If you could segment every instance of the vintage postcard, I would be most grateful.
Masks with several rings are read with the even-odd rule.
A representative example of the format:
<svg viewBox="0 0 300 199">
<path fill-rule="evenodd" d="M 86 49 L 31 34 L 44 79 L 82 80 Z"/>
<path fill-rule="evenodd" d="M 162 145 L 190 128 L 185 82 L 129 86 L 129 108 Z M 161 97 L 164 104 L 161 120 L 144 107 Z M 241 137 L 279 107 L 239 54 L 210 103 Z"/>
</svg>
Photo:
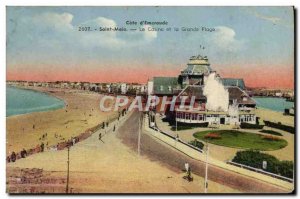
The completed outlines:
<svg viewBox="0 0 300 199">
<path fill-rule="evenodd" d="M 6 161 L 6 191 L 10 194 L 82 194 L 86 193 L 107 194 L 133 194 L 137 193 L 150 194 L 288 194 L 295 193 L 295 106 L 294 7 L 175 7 L 161 6 L 151 7 L 51 6 L 6 6 Z"/>
</svg>

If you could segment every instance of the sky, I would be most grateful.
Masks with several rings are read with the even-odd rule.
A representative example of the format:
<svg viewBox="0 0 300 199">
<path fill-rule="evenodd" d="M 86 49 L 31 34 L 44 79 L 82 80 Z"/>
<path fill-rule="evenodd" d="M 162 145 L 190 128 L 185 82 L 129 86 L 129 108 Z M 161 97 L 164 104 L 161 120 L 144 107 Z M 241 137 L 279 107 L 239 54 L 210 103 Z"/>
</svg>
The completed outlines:
<svg viewBox="0 0 300 199">
<path fill-rule="evenodd" d="M 211 67 L 223 77 L 243 78 L 248 87 L 294 88 L 294 16 L 292 7 L 7 7 L 6 27 L 7 31 L 6 43 L 7 61 L 7 80 L 58 81 L 58 80 L 75 81 L 106 82 L 135 82 L 144 83 L 154 76 L 177 76 L 185 67 L 190 57 L 199 54 L 208 56 Z M 124 27 L 128 29 L 133 28 L 145 28 L 145 31 L 114 32 L 110 31 L 93 31 L 98 27 Z M 141 25 L 139 21 L 166 21 L 169 25 Z M 149 31 L 148 28 L 159 28 L 176 27 L 181 31 Z M 199 27 L 200 31 L 182 31 L 182 27 L 189 28 Z M 78 31 L 79 27 L 92 27 L 92 31 Z M 126 25 L 126 21 L 136 21 L 138 25 Z M 216 30 L 214 31 L 202 31 L 202 27 Z"/>
</svg>

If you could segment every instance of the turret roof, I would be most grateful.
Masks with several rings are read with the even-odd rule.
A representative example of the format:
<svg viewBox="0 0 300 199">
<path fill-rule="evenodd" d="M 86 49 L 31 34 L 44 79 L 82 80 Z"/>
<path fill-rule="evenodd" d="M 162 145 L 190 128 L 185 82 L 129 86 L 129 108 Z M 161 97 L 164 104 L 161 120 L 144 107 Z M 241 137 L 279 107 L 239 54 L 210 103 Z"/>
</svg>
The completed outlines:
<svg viewBox="0 0 300 199">
<path fill-rule="evenodd" d="M 182 71 L 181 74 L 184 75 L 196 75 L 209 74 L 212 70 L 210 67 L 210 65 L 207 56 L 203 56 L 200 55 L 196 56 L 192 56 L 189 60 L 188 65 L 187 63 L 187 68 Z"/>
</svg>

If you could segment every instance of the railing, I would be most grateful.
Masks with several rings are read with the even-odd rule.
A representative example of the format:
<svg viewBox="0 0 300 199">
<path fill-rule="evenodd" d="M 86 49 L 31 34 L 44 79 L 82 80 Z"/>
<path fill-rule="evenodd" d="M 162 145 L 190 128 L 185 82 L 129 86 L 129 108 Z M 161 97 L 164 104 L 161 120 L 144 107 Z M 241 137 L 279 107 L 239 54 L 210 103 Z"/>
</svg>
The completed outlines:
<svg viewBox="0 0 300 199">
<path fill-rule="evenodd" d="M 295 180 L 287 177 L 286 177 L 276 174 L 260 169 L 245 165 L 230 161 L 227 161 L 227 163 L 235 166 L 239 166 L 239 167 L 243 168 L 260 173 L 276 178 L 287 181 L 293 183 L 294 181 Z"/>
</svg>

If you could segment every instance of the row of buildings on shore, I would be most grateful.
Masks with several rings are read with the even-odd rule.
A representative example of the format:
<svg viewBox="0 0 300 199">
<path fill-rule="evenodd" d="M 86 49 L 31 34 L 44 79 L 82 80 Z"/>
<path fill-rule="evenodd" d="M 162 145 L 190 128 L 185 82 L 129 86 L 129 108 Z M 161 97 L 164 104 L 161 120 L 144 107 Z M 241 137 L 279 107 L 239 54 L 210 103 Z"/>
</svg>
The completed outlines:
<svg viewBox="0 0 300 199">
<path fill-rule="evenodd" d="M 154 77 L 145 84 L 131 83 L 101 83 L 79 82 L 60 81 L 52 82 L 12 81 L 7 81 L 8 85 L 27 87 L 41 87 L 67 89 L 85 90 L 102 93 L 107 93 L 119 95 L 142 95 L 146 99 L 153 96 L 160 98 L 159 103 L 153 107 L 154 112 L 163 114 L 168 118 L 179 123 L 190 124 L 209 125 L 213 124 L 222 125 L 239 125 L 243 123 L 258 124 L 258 119 L 255 114 L 256 106 L 256 102 L 250 96 L 272 96 L 281 97 L 288 96 L 293 97 L 294 91 L 283 93 L 279 90 L 263 90 L 247 89 L 243 78 L 223 78 L 211 67 L 207 57 L 198 55 L 190 58 L 184 70 L 176 77 Z M 162 109 L 163 98 L 167 97 L 167 101 L 169 102 L 175 99 L 175 104 L 173 109 L 171 109 L 171 104 L 164 104 Z M 184 103 L 179 99 L 186 98 Z M 191 102 L 193 102 L 193 106 L 191 109 Z"/>
<path fill-rule="evenodd" d="M 59 81 L 51 82 L 47 82 L 25 81 L 7 81 L 7 84 L 12 86 L 31 87 L 41 87 L 50 88 L 71 89 L 81 90 L 92 91 L 102 93 L 122 94 L 123 95 L 142 95 L 147 93 L 147 84 L 129 83 L 117 82 L 119 83 L 101 83 L 79 82 Z"/>
<path fill-rule="evenodd" d="M 272 97 L 281 97 L 285 98 L 289 101 L 294 101 L 294 90 L 292 89 L 279 89 L 261 88 L 248 88 L 248 93 L 252 96 Z"/>
</svg>

